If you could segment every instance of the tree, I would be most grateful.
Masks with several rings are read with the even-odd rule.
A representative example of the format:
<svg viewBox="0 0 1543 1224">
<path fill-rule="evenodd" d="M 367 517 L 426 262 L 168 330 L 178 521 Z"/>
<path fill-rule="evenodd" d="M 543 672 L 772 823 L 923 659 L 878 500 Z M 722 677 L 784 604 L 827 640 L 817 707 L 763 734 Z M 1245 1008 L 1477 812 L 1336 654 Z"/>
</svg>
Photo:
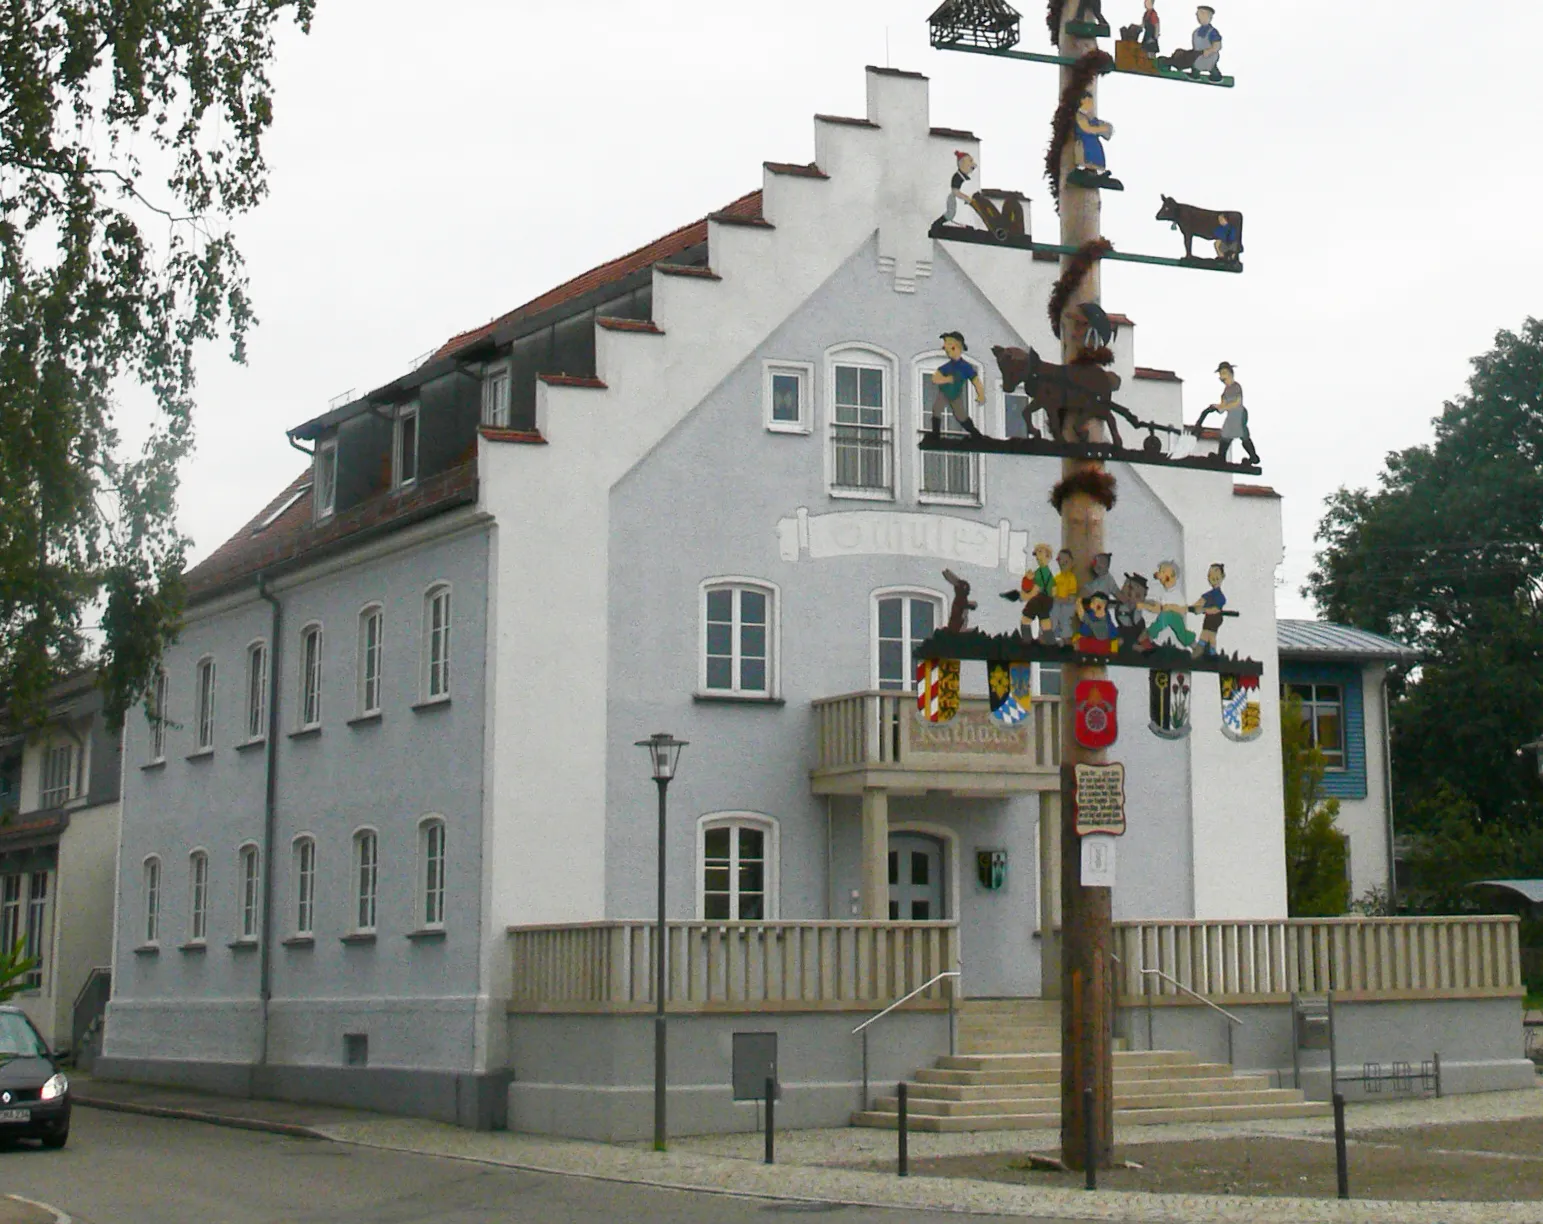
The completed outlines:
<svg viewBox="0 0 1543 1224">
<path fill-rule="evenodd" d="M 1346 838 L 1335 826 L 1340 806 L 1337 798 L 1324 798 L 1321 790 L 1326 765 L 1321 750 L 1312 743 L 1309 725 L 1304 717 L 1300 698 L 1293 694 L 1283 703 L 1281 714 L 1281 740 L 1284 786 L 1288 909 L 1291 917 L 1338 917 L 1349 909 L 1349 883 Z"/>
<path fill-rule="evenodd" d="M 25 940 L 18 940 L 12 948 L 0 947 L 0 1004 L 5 1003 L 21 991 L 23 981 L 37 966 L 37 962 L 25 956 Z"/>
<path fill-rule="evenodd" d="M 1432 442 L 1388 455 L 1377 489 L 1341 489 L 1330 499 L 1317 535 L 1322 547 L 1305 591 L 1330 619 L 1399 637 L 1422 649 L 1425 661 L 1405 684 L 1392 712 L 1397 807 L 1405 827 L 1420 828 L 1434 810 L 1425 800 L 1442 785 L 1470 806 L 1473 821 L 1521 827 L 1538 821 L 1543 801 L 1533 769 L 1514 750 L 1543 731 L 1543 386 L 1543 321 L 1529 318 L 1520 332 L 1500 331 L 1493 350 L 1475 359 L 1467 393 L 1443 406 Z"/>
<path fill-rule="evenodd" d="M 0 685 L 16 722 L 36 718 L 49 683 L 88 654 L 87 609 L 101 608 L 107 711 L 116 720 L 144 691 L 178 614 L 184 543 L 174 524 L 178 463 L 191 452 L 195 345 L 225 336 L 239 361 L 253 320 L 242 262 L 228 225 L 263 198 L 267 185 L 262 140 L 274 114 L 268 67 L 285 10 L 308 31 L 315 0 L 9 0 L 0 19 L 0 487 Z M 156 407 L 149 437 L 136 453 L 123 453 L 114 397 L 126 379 L 143 386 Z"/>
</svg>

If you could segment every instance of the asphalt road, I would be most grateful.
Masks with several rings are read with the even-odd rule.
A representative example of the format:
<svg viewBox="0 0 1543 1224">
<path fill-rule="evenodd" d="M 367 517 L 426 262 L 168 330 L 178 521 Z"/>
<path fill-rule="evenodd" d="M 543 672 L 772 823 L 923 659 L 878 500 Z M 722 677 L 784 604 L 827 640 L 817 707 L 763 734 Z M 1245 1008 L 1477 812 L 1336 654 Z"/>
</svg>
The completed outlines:
<svg viewBox="0 0 1543 1224">
<path fill-rule="evenodd" d="M 203 1124 L 76 1108 L 68 1148 L 50 1153 L 28 1143 L 0 1147 L 0 1190 L 57 1206 L 79 1224 L 418 1224 L 772 1224 L 814 1218 L 839 1224 L 952 1224 L 986 1217 L 784 1204 L 714 1195 L 688 1194 L 575 1178 L 532 1174 L 459 1161 L 220 1128 Z"/>
</svg>

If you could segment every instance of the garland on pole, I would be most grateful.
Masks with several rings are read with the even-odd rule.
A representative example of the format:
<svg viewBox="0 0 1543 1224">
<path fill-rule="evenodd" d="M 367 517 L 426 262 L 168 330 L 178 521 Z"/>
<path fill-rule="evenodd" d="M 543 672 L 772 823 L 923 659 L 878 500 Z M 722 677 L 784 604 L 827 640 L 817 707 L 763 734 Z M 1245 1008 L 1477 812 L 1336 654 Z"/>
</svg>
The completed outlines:
<svg viewBox="0 0 1543 1224">
<path fill-rule="evenodd" d="M 1063 479 L 1054 488 L 1050 497 L 1050 502 L 1058 514 L 1062 513 L 1064 502 L 1073 495 L 1083 494 L 1104 506 L 1106 510 L 1113 510 L 1117 501 L 1117 481 L 1105 470 L 1085 469 Z"/>
<path fill-rule="evenodd" d="M 1066 144 L 1072 137 L 1079 105 L 1088 88 L 1097 77 L 1113 69 L 1115 61 L 1108 53 L 1095 49 L 1082 56 L 1071 68 L 1069 82 L 1061 98 L 1053 119 L 1051 140 L 1046 152 L 1045 171 L 1052 196 L 1059 206 L 1061 195 L 1061 157 Z"/>
<path fill-rule="evenodd" d="M 1056 338 L 1060 339 L 1062 335 L 1062 318 L 1073 296 L 1090 274 L 1095 263 L 1113 250 L 1113 244 L 1106 239 L 1100 238 L 1083 245 L 1068 261 L 1050 296 L 1048 310 L 1051 327 Z"/>
<path fill-rule="evenodd" d="M 1052 46 L 1059 46 L 1060 33 L 1064 11 L 1064 0 L 1048 0 L 1046 20 Z"/>
</svg>

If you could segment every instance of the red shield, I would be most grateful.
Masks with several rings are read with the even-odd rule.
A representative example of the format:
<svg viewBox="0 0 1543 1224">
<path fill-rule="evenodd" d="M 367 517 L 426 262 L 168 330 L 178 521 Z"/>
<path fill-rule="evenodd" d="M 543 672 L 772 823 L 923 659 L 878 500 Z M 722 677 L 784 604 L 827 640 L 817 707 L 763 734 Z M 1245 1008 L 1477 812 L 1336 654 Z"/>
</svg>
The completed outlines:
<svg viewBox="0 0 1543 1224">
<path fill-rule="evenodd" d="M 1082 747 L 1093 750 L 1106 748 L 1114 744 L 1118 736 L 1117 704 L 1118 696 L 1116 685 L 1107 681 L 1085 681 L 1078 684 L 1075 691 L 1075 738 Z"/>
</svg>

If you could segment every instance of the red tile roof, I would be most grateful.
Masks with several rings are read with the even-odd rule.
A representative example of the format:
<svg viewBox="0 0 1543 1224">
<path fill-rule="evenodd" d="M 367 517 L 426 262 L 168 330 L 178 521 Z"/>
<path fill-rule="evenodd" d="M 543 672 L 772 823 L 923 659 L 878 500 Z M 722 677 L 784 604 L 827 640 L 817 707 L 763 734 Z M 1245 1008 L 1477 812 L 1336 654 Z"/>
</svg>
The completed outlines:
<svg viewBox="0 0 1543 1224">
<path fill-rule="evenodd" d="M 971 131 L 944 127 L 932 127 L 929 135 L 949 139 L 972 141 L 978 141 L 979 137 Z"/>
<path fill-rule="evenodd" d="M 556 386 L 593 389 L 607 389 L 607 384 L 599 378 L 590 376 L 578 376 L 552 373 L 538 375 L 539 380 L 547 385 Z"/>
<path fill-rule="evenodd" d="M 546 445 L 547 441 L 539 432 L 497 428 L 482 425 L 479 431 L 482 437 L 490 441 L 508 443 L 515 443 L 531 445 Z"/>
<path fill-rule="evenodd" d="M 664 335 L 663 331 L 651 320 L 644 320 L 610 317 L 597 317 L 596 325 L 605 330 L 611 331 L 641 333 L 656 335 Z"/>
<path fill-rule="evenodd" d="M 475 499 L 477 486 L 476 462 L 471 461 L 417 482 L 407 491 L 384 491 L 319 523 L 314 521 L 310 471 L 302 473 L 246 525 L 186 575 L 189 598 L 196 602 L 258 572 L 278 569 L 363 531 L 414 521 Z M 299 491 L 303 493 L 266 528 L 261 525 Z"/>
<path fill-rule="evenodd" d="M 818 122 L 847 126 L 862 127 L 876 129 L 880 126 L 865 118 L 857 118 L 820 114 L 816 114 L 814 118 Z"/>
<path fill-rule="evenodd" d="M 793 164 L 767 161 L 763 163 L 763 168 L 770 173 L 781 175 L 822 179 L 826 179 L 830 177 L 813 163 L 805 164 Z"/>
<path fill-rule="evenodd" d="M 703 217 L 621 257 L 600 265 L 535 298 L 514 310 L 483 325 L 453 337 L 436 352 L 435 358 L 444 357 L 486 337 L 498 328 L 551 309 L 666 260 L 708 240 L 708 221 Z M 762 193 L 756 190 L 735 201 L 715 215 L 745 219 L 761 219 Z"/>
<path fill-rule="evenodd" d="M 1235 484 L 1233 488 L 1234 496 L 1260 498 L 1281 499 L 1282 495 L 1269 486 L 1246 484 Z"/>
<path fill-rule="evenodd" d="M 1134 377 L 1139 380 L 1174 382 L 1182 382 L 1182 379 L 1174 371 L 1142 367 L 1136 367 L 1134 371 Z"/>
</svg>

